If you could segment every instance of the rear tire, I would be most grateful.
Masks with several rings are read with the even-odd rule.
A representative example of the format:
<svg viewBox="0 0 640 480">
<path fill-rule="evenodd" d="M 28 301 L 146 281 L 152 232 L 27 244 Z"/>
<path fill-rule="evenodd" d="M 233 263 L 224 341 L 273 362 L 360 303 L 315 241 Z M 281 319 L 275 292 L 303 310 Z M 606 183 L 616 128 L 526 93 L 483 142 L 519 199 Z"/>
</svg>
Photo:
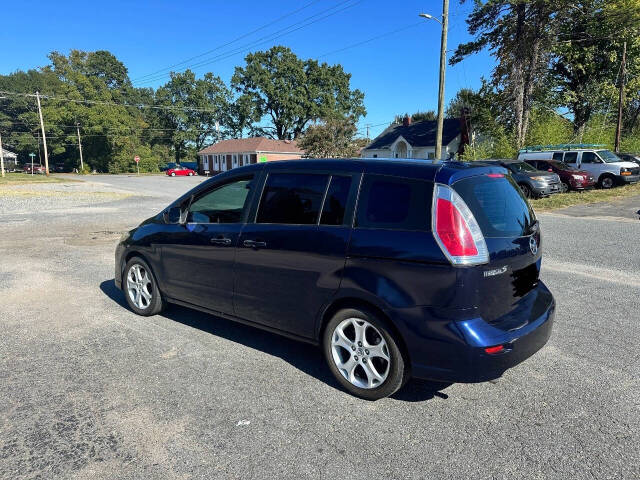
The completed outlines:
<svg viewBox="0 0 640 480">
<path fill-rule="evenodd" d="M 610 175 L 604 174 L 599 178 L 598 182 L 598 186 L 603 189 L 609 189 L 615 186 L 615 178 Z"/>
<path fill-rule="evenodd" d="M 323 333 L 323 349 L 326 361 L 331 371 L 343 388 L 353 395 L 368 400 L 377 400 L 391 395 L 401 388 L 408 379 L 408 369 L 405 365 L 405 360 L 392 330 L 385 321 L 373 312 L 359 308 L 357 309 L 344 309 L 337 312 L 328 323 Z"/>
<path fill-rule="evenodd" d="M 145 261 L 139 257 L 133 257 L 126 264 L 123 275 L 122 285 L 128 305 L 137 314 L 143 316 L 150 316 L 158 314 L 164 309 L 166 305 L 159 290 L 155 277 L 151 269 Z"/>
</svg>

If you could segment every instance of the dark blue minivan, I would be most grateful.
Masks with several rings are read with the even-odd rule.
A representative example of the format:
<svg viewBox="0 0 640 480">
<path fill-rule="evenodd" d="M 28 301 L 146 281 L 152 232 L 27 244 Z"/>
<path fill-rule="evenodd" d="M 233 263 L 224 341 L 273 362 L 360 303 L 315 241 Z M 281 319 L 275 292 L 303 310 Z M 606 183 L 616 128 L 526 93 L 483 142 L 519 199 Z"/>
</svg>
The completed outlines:
<svg viewBox="0 0 640 480">
<path fill-rule="evenodd" d="M 446 382 L 475 382 L 493 379 L 538 351 L 550 337 L 555 307 L 553 295 L 539 279 L 541 260 L 539 225 L 531 208 L 506 169 L 479 163 L 433 163 L 422 160 L 374 159 L 306 160 L 263 163 L 234 169 L 202 183 L 124 236 L 116 249 L 115 283 L 123 290 L 130 308 L 140 315 L 156 315 L 170 302 L 194 308 L 322 346 L 330 370 L 347 391 L 372 401 L 398 391 L 410 376 Z"/>
</svg>

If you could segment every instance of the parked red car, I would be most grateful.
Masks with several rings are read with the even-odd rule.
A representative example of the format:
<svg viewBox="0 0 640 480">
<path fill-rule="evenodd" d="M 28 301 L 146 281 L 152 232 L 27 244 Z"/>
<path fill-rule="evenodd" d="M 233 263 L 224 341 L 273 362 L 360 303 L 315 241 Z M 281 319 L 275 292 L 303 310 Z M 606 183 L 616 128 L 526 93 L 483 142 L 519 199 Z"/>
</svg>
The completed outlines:
<svg viewBox="0 0 640 480">
<path fill-rule="evenodd" d="M 32 174 L 30 173 L 37 174 L 46 174 L 44 166 L 36 164 L 25 164 L 23 168 L 23 172 L 25 173 Z"/>
<path fill-rule="evenodd" d="M 176 166 L 167 170 L 166 171 L 166 175 L 171 176 L 190 176 L 197 175 L 197 172 L 189 168 L 178 165 L 176 165 Z"/>
<path fill-rule="evenodd" d="M 535 168 L 542 171 L 547 171 L 555 173 L 560 177 L 563 187 L 563 191 L 574 190 L 584 190 L 595 186 L 596 181 L 593 175 L 588 171 L 576 169 L 563 162 L 554 160 L 524 160 L 529 164 Z"/>
</svg>

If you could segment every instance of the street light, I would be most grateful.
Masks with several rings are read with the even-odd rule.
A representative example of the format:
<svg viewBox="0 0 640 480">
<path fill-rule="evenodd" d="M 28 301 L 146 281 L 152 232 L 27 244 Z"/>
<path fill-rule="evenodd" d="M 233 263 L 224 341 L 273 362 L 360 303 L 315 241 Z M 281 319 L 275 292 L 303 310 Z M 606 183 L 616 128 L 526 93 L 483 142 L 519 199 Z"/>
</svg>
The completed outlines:
<svg viewBox="0 0 640 480">
<path fill-rule="evenodd" d="M 448 12 L 449 0 L 443 0 L 443 6 L 442 21 L 438 18 L 426 13 L 420 13 L 419 16 L 423 18 L 436 21 L 441 24 L 442 29 L 441 40 L 440 65 L 439 80 L 438 105 L 436 142 L 435 153 L 435 159 L 440 161 L 442 154 L 442 139 L 443 129 L 444 107 L 444 96 L 445 80 L 446 58 L 447 35 L 448 27 Z"/>
<path fill-rule="evenodd" d="M 442 25 L 442 21 L 438 18 L 426 13 L 420 13 L 419 16 L 426 19 L 431 19 L 436 21 Z"/>
</svg>

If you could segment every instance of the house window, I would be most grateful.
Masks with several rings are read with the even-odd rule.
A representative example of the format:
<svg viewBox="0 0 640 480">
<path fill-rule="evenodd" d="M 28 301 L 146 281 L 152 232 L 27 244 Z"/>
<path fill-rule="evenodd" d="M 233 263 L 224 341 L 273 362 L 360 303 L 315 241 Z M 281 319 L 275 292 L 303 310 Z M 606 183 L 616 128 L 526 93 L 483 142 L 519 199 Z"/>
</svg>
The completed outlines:
<svg viewBox="0 0 640 480">
<path fill-rule="evenodd" d="M 428 159 L 432 159 L 431 160 L 435 159 L 435 153 L 433 152 L 428 152 Z"/>
<path fill-rule="evenodd" d="M 238 156 L 236 155 L 232 155 L 232 159 L 233 167 L 234 168 L 238 166 Z"/>
<path fill-rule="evenodd" d="M 214 155 L 214 170 L 219 170 L 219 168 L 218 155 Z"/>
<path fill-rule="evenodd" d="M 374 155 L 371 157 L 376 158 L 379 156 L 377 154 L 372 154 Z"/>
</svg>

